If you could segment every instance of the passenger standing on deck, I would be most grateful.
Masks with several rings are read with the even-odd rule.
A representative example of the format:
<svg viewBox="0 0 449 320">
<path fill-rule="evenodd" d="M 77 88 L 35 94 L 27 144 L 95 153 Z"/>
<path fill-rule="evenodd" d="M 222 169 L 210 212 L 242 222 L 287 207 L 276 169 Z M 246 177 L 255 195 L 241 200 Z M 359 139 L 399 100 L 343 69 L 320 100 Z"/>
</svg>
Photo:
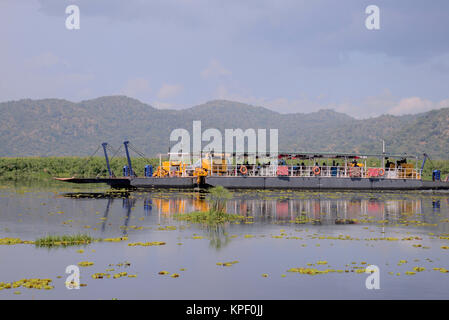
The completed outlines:
<svg viewBox="0 0 449 320">
<path fill-rule="evenodd" d="M 261 168 L 261 164 L 259 160 L 259 158 L 260 157 L 256 156 L 256 166 L 255 175 L 259 175 L 260 170 Z"/>
<path fill-rule="evenodd" d="M 337 176 L 337 170 L 335 162 L 335 160 L 333 160 L 332 165 L 330 169 L 331 173 L 331 176 Z"/>
</svg>

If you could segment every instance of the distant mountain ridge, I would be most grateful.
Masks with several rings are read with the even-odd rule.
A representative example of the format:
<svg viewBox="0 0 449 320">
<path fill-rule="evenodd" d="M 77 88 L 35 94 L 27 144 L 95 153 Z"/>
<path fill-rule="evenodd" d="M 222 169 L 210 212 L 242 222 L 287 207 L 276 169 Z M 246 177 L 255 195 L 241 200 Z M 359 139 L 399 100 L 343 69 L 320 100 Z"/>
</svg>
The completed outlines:
<svg viewBox="0 0 449 320">
<path fill-rule="evenodd" d="M 229 128 L 254 128 L 279 129 L 279 150 L 297 151 L 377 152 L 381 152 L 381 139 L 385 139 L 388 152 L 415 154 L 429 153 L 432 157 L 449 159 L 449 108 L 440 109 L 413 115 L 397 116 L 387 115 L 361 120 L 355 119 L 348 115 L 330 110 L 322 110 L 310 113 L 281 114 L 263 107 L 225 100 L 215 100 L 183 110 L 168 110 L 155 108 L 138 100 L 124 96 L 107 96 L 76 103 L 61 99 L 21 100 L 0 103 L 0 156 L 44 156 L 85 155 L 91 154 L 101 142 L 106 141 L 117 148 L 126 138 L 149 156 L 167 152 L 170 145 L 169 140 L 170 132 L 176 128 L 184 128 L 191 132 L 193 120 L 202 120 L 202 129 L 215 128 L 222 130 Z"/>
</svg>

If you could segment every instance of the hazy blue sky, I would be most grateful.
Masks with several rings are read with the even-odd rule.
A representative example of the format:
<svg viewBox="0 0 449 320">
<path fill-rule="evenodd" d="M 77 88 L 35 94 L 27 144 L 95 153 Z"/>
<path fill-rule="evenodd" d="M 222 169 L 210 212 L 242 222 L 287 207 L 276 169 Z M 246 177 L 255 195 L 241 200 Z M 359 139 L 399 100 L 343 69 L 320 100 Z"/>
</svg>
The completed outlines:
<svg viewBox="0 0 449 320">
<path fill-rule="evenodd" d="M 184 108 L 215 99 L 228 99 L 264 106 L 280 112 L 310 112 L 325 108 L 331 108 L 360 118 L 387 113 L 397 114 L 414 113 L 449 106 L 449 0 L 324 1 L 316 0 L 165 0 L 157 1 L 127 0 L 34 0 L 28 1 L 0 0 L 0 101 L 28 98 L 62 98 L 78 101 L 106 95 L 125 94 L 160 108 Z M 79 5 L 81 13 L 81 30 L 67 30 L 65 7 L 71 4 Z M 373 4 L 380 8 L 380 30 L 368 30 L 365 26 L 365 7 Z"/>
</svg>

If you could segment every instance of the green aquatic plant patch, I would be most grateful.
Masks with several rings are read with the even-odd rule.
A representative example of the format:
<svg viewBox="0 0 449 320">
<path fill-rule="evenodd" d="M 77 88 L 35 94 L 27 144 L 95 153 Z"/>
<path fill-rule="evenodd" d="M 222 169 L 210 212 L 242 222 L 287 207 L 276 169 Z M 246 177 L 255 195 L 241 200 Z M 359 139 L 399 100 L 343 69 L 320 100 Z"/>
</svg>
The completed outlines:
<svg viewBox="0 0 449 320">
<path fill-rule="evenodd" d="M 174 218 L 181 221 L 187 221 L 193 223 L 203 224 L 210 225 L 220 224 L 228 222 L 236 222 L 245 221 L 246 217 L 240 215 L 232 214 L 216 211 L 205 211 L 203 212 L 199 211 L 189 213 L 181 214 L 175 214 Z"/>
<path fill-rule="evenodd" d="M 63 247 L 72 246 L 87 245 L 95 241 L 101 241 L 101 239 L 96 239 L 86 234 L 78 234 L 76 235 L 48 235 L 44 237 L 36 239 L 34 242 L 35 246 L 40 247 Z"/>
</svg>

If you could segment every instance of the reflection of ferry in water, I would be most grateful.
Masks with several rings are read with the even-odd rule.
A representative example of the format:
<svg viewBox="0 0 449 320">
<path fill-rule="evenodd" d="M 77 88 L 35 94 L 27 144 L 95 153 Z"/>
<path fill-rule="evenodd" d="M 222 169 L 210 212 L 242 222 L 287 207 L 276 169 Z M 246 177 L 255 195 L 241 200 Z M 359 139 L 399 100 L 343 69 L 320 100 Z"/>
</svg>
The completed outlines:
<svg viewBox="0 0 449 320">
<path fill-rule="evenodd" d="M 406 190 L 449 189 L 449 182 L 440 180 L 440 172 L 435 169 L 433 181 L 422 181 L 422 173 L 427 156 L 421 160 L 415 156 L 389 154 L 321 153 L 290 152 L 273 155 L 261 155 L 257 153 L 216 153 L 212 152 L 196 154 L 190 153 L 159 155 L 159 164 L 155 169 L 150 165 L 146 165 L 144 175 L 139 177 L 133 169 L 126 140 L 125 147 L 128 163 L 123 169 L 123 177 L 116 178 L 110 168 L 105 143 L 103 145 L 109 177 L 99 178 L 57 178 L 58 180 L 77 183 L 106 183 L 114 187 L 155 188 L 187 188 L 221 186 L 228 188 L 286 189 L 327 190 Z M 379 166 L 372 166 L 372 158 L 377 158 Z M 414 163 L 409 163 L 411 158 Z"/>
<path fill-rule="evenodd" d="M 252 218 L 253 222 L 309 224 L 329 225 L 334 224 L 358 224 L 386 222 L 391 225 L 406 224 L 418 225 L 422 227 L 438 225 L 440 232 L 448 233 L 449 224 L 439 224 L 441 216 L 433 213 L 445 212 L 449 206 L 449 198 L 436 200 L 431 197 L 425 196 L 408 197 L 400 194 L 393 194 L 386 196 L 379 193 L 339 193 L 338 198 L 334 197 L 334 193 L 321 193 L 318 197 L 311 192 L 306 195 L 299 193 L 289 193 L 289 199 L 281 197 L 287 193 L 283 191 L 273 191 L 266 195 L 262 195 L 258 193 L 236 193 L 236 197 L 226 202 L 226 212 Z M 131 193 L 127 195 L 123 194 L 121 198 L 109 197 L 111 193 L 105 193 L 101 200 L 105 204 L 105 208 L 101 223 L 101 231 L 105 231 L 111 223 L 120 225 L 124 235 L 133 230 L 140 230 L 143 222 L 139 217 L 151 217 L 156 220 L 158 224 L 174 224 L 172 216 L 197 211 L 207 211 L 210 205 L 201 192 L 179 194 L 179 192 L 167 193 Z M 62 195 L 73 198 L 78 193 Z M 89 198 L 98 199 L 97 195 Z M 132 226 L 138 222 L 139 226 Z"/>
</svg>

